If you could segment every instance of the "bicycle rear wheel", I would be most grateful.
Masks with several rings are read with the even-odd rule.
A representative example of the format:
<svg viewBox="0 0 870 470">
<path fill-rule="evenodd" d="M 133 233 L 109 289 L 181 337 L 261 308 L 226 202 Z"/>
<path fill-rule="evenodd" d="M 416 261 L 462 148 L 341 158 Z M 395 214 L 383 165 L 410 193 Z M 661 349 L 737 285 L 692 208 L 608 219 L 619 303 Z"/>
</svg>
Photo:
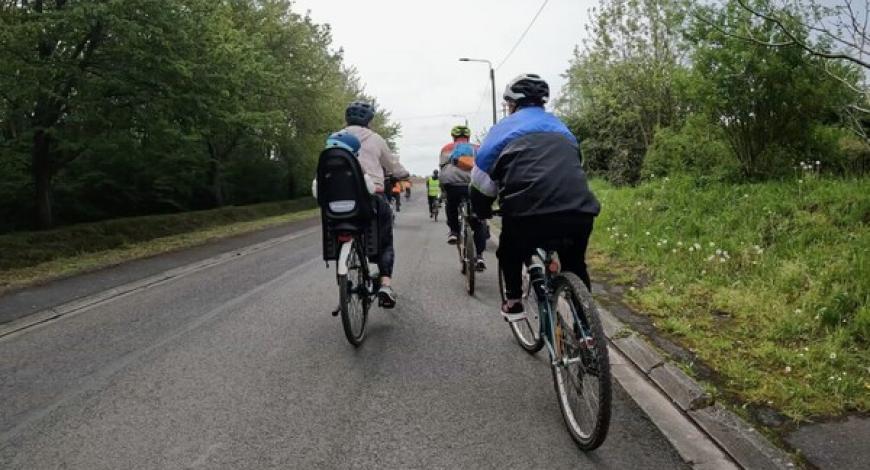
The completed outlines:
<svg viewBox="0 0 870 470">
<path fill-rule="evenodd" d="M 540 332 L 540 327 L 541 321 L 539 312 L 537 295 L 531 285 L 529 275 L 526 267 L 524 265 L 522 277 L 522 301 L 524 309 L 527 314 L 528 318 L 522 321 L 509 323 L 512 332 L 519 345 L 526 351 L 532 354 L 536 353 L 541 350 L 544 345 L 544 340 Z M 506 287 L 503 270 L 500 262 L 498 267 L 499 275 L 499 288 L 502 302 L 507 301 L 506 292 Z"/>
<path fill-rule="evenodd" d="M 468 294 L 473 296 L 475 291 L 476 257 L 476 249 L 474 242 L 473 232 L 467 225 L 463 231 L 463 238 L 462 242 L 464 247 L 464 271 L 466 279 L 466 290 Z"/>
<path fill-rule="evenodd" d="M 556 354 L 555 363 L 552 367 L 555 388 L 564 420 L 571 436 L 582 450 L 592 450 L 598 447 L 605 441 L 609 426 L 611 410 L 611 378 L 606 341 L 594 300 L 581 280 L 572 273 L 563 273 L 553 278 L 554 298 L 554 320 L 555 324 L 554 347 Z"/>
<path fill-rule="evenodd" d="M 362 344 L 366 332 L 367 318 L 371 302 L 369 291 L 368 267 L 362 243 L 358 240 L 354 240 L 347 262 L 348 274 L 339 276 L 340 310 L 343 329 L 347 339 L 354 347 Z"/>
</svg>

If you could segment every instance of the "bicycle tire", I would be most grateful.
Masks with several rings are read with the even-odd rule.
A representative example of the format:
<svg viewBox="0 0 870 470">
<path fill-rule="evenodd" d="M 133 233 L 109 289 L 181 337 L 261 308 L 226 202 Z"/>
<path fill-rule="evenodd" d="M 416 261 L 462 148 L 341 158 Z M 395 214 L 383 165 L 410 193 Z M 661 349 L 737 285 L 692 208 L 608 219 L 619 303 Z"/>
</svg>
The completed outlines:
<svg viewBox="0 0 870 470">
<path fill-rule="evenodd" d="M 473 296 L 475 291 L 476 271 L 476 249 L 473 238 L 473 233 L 467 225 L 463 233 L 464 255 L 466 286 L 466 291 L 468 295 Z"/>
<path fill-rule="evenodd" d="M 348 273 L 339 276 L 340 310 L 342 325 L 347 340 L 355 347 L 361 346 L 366 333 L 367 318 L 371 302 L 367 291 L 368 273 L 368 267 L 366 263 L 366 258 L 362 252 L 362 243 L 358 240 L 354 240 L 352 248 L 347 260 L 348 268 Z"/>
<path fill-rule="evenodd" d="M 541 334 L 541 320 L 538 305 L 537 295 L 530 285 L 530 281 L 526 267 L 524 265 L 523 270 L 523 306 L 529 318 L 521 322 L 509 322 L 510 327 L 516 341 L 525 351 L 531 354 L 535 354 L 541 350 L 546 342 Z M 499 290 L 502 302 L 506 302 L 506 287 L 501 264 L 499 261 L 498 271 Z"/>
<path fill-rule="evenodd" d="M 556 352 L 556 362 L 562 361 L 564 354 L 576 349 L 580 361 L 570 365 L 551 365 L 552 374 L 560 408 L 568 431 L 580 449 L 587 451 L 594 450 L 604 442 L 608 432 L 611 414 L 612 386 L 607 344 L 594 299 L 578 276 L 567 272 L 556 276 L 552 281 L 554 305 L 554 319 L 556 323 L 554 345 Z M 587 395 L 594 391 L 597 393 L 597 409 L 589 412 L 588 429 L 581 429 L 576 411 L 569 401 L 569 394 L 573 390 L 575 395 Z M 559 312 L 558 306 L 563 294 L 567 297 L 565 304 L 571 307 L 572 312 Z M 577 319 L 589 335 L 578 340 Z M 591 382 L 592 376 L 597 376 L 596 384 L 587 389 L 586 384 Z M 571 316 L 571 326 L 567 327 L 566 314 Z M 591 401 L 582 396 L 582 400 L 588 406 Z M 582 392 L 577 393 L 577 381 Z M 577 364 L 577 373 L 571 367 Z M 569 388 L 569 381 L 573 386 Z"/>
</svg>

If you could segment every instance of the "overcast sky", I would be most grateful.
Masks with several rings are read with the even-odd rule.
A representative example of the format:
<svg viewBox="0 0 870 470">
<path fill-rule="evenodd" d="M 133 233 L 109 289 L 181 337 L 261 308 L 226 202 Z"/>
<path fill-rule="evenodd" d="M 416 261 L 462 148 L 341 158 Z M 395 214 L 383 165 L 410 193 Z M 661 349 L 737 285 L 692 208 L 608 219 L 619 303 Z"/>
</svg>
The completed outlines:
<svg viewBox="0 0 870 470">
<path fill-rule="evenodd" d="M 377 97 L 380 103 L 392 111 L 394 119 L 402 124 L 402 137 L 398 144 L 401 160 L 413 174 L 429 174 L 437 165 L 437 155 L 441 147 L 450 140 L 449 131 L 452 126 L 463 122 L 466 115 L 475 134 L 491 123 L 491 101 L 487 65 L 479 63 L 460 63 L 457 59 L 464 56 L 491 60 L 496 65 L 504 58 L 543 3 L 538 0 L 375 0 L 359 1 L 337 0 L 296 0 L 296 11 L 309 11 L 316 22 L 332 24 L 335 47 L 344 47 L 346 62 L 357 67 L 369 93 Z M 567 68 L 575 46 L 581 42 L 586 33 L 587 10 L 597 2 L 593 0 L 550 0 L 521 45 L 505 64 L 496 71 L 497 103 L 501 107 L 501 94 L 507 80 L 521 73 L 539 73 L 549 82 L 556 95 L 564 81 L 560 76 Z"/>
</svg>

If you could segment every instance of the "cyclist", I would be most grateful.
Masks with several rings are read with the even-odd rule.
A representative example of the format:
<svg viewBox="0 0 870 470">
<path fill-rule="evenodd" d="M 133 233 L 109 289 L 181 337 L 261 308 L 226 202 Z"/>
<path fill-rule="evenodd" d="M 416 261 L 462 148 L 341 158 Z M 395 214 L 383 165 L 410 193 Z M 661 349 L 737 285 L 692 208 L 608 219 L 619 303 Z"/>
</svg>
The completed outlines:
<svg viewBox="0 0 870 470">
<path fill-rule="evenodd" d="M 431 218 L 433 217 L 433 207 L 441 197 L 441 190 L 438 170 L 436 169 L 430 177 L 426 180 L 428 204 Z"/>
<path fill-rule="evenodd" d="M 490 218 L 492 203 L 498 194 L 502 215 L 502 230 L 497 255 L 502 266 L 506 287 L 506 300 L 501 307 L 501 314 L 510 322 L 523 321 L 526 317 L 522 304 L 522 265 L 534 249 L 553 239 L 562 241 L 557 250 L 562 268 L 578 275 L 589 289 L 591 285 L 585 262 L 585 253 L 595 217 L 600 213 L 600 204 L 589 188 L 582 162 L 578 140 L 556 116 L 544 110 L 549 97 L 549 85 L 537 74 L 524 74 L 513 79 L 506 87 L 504 95 L 510 114 L 490 130 L 479 151 L 472 174 L 471 200 L 477 214 Z"/>
<path fill-rule="evenodd" d="M 393 215 L 385 195 L 385 174 L 398 179 L 408 178 L 409 173 L 399 162 L 383 138 L 368 127 L 375 115 L 375 110 L 372 104 L 361 101 L 354 101 L 346 108 L 345 117 L 347 126 L 344 130 L 358 139 L 361 143 L 359 158 L 362 169 L 372 181 L 375 189 L 375 199 L 379 237 L 379 254 L 378 265 L 381 278 L 381 286 L 378 293 L 379 303 L 385 308 L 395 308 L 396 297 L 391 285 L 395 254 L 393 240 Z"/>
<path fill-rule="evenodd" d="M 447 144 L 442 148 L 440 156 L 441 178 L 441 183 L 446 199 L 446 205 L 445 210 L 449 232 L 447 240 L 448 244 L 457 244 L 460 226 L 459 219 L 459 206 L 462 199 L 468 197 L 472 170 L 479 146 L 469 142 L 471 131 L 467 126 L 457 125 L 451 131 L 452 142 Z M 485 222 L 477 218 L 472 218 L 470 224 L 474 234 L 474 241 L 477 253 L 475 264 L 478 271 L 482 271 L 486 268 L 484 253 L 489 233 L 488 227 Z"/>
<path fill-rule="evenodd" d="M 396 212 L 401 212 L 401 195 L 403 188 L 402 181 L 394 177 L 390 179 L 391 185 L 390 184 L 391 198 L 392 202 L 394 202 L 395 206 Z"/>
</svg>

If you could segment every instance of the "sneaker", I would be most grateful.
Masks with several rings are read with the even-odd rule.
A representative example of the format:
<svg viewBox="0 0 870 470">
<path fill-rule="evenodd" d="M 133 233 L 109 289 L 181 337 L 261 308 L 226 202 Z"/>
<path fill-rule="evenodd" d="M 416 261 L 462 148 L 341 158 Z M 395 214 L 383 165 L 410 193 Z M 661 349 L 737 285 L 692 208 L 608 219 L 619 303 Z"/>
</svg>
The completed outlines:
<svg viewBox="0 0 870 470">
<path fill-rule="evenodd" d="M 481 255 L 476 258 L 475 263 L 475 268 L 477 272 L 482 272 L 486 270 L 486 265 L 484 257 Z"/>
<path fill-rule="evenodd" d="M 396 303 L 396 297 L 393 291 L 390 286 L 381 286 L 378 293 L 379 306 L 385 309 L 391 309 L 395 307 Z"/>
<path fill-rule="evenodd" d="M 512 307 L 508 307 L 506 300 L 502 305 L 500 312 L 501 314 L 507 322 L 512 323 L 522 321 L 527 319 L 527 316 L 524 310 L 522 302 L 516 302 Z"/>
<path fill-rule="evenodd" d="M 456 234 L 451 232 L 448 236 L 447 243 L 451 245 L 456 245 L 458 241 L 458 235 Z"/>
</svg>

